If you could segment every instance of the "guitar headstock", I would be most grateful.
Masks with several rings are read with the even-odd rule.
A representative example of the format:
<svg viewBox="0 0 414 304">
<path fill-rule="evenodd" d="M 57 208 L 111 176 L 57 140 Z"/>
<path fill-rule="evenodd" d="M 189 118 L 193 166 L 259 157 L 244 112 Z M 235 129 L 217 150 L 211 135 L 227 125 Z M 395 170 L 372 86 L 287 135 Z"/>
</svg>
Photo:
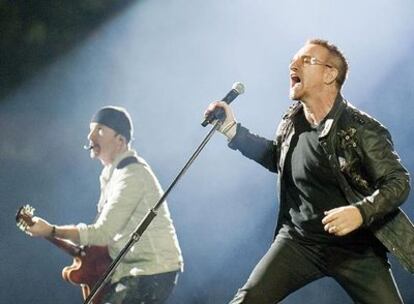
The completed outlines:
<svg viewBox="0 0 414 304">
<path fill-rule="evenodd" d="M 16 216 L 16 224 L 19 229 L 26 233 L 27 226 L 28 227 L 34 225 L 33 219 L 35 208 L 27 204 L 28 205 L 23 206 L 17 211 Z"/>
</svg>

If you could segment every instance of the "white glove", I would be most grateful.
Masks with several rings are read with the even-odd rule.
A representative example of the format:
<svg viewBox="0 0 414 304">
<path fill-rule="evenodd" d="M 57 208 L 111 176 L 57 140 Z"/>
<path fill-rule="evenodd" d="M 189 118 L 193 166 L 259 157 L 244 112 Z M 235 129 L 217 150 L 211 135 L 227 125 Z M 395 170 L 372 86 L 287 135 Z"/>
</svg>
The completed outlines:
<svg viewBox="0 0 414 304">
<path fill-rule="evenodd" d="M 237 129 L 237 122 L 235 118 L 234 114 L 230 106 L 226 103 L 222 101 L 215 101 L 217 102 L 212 102 L 208 107 L 204 114 L 206 118 L 210 113 L 214 111 L 218 108 L 222 108 L 224 110 L 225 114 L 225 119 L 218 124 L 220 124 L 217 130 L 221 133 L 225 135 L 229 141 L 235 136 Z M 215 120 L 211 123 L 213 124 L 217 122 L 217 120 Z"/>
</svg>

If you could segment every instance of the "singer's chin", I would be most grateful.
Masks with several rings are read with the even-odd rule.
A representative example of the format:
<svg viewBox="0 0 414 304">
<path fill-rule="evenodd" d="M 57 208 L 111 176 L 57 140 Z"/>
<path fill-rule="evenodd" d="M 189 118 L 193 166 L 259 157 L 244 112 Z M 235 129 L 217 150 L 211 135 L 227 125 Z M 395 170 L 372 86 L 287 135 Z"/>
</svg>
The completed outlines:
<svg viewBox="0 0 414 304">
<path fill-rule="evenodd" d="M 299 94 L 292 90 L 289 93 L 289 98 L 294 101 L 296 101 L 300 100 L 300 98 Z"/>
<path fill-rule="evenodd" d="M 94 148 L 91 148 L 89 152 L 91 160 L 92 159 L 96 159 L 98 156 L 97 150 L 96 152 Z"/>
<path fill-rule="evenodd" d="M 90 153 L 90 158 L 93 159 L 98 159 L 98 155 L 99 154 L 95 153 L 92 149 Z"/>
</svg>

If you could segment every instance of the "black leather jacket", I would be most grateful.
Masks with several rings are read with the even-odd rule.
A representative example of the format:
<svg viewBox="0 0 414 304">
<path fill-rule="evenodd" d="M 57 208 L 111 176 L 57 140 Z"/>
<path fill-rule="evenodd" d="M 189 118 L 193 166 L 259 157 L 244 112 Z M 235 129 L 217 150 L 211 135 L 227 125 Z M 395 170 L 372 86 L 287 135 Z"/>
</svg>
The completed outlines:
<svg viewBox="0 0 414 304">
<path fill-rule="evenodd" d="M 325 120 L 324 127 L 319 136 L 319 141 L 329 161 L 331 169 L 349 204 L 355 205 L 360 211 L 363 218 L 363 225 L 369 228 L 387 249 L 395 255 L 403 266 L 410 272 L 414 274 L 414 226 L 399 207 L 407 199 L 410 188 L 408 171 L 403 167 L 397 154 L 394 150 L 390 134 L 383 125 L 368 115 L 355 108 L 338 95 L 333 107 Z M 235 136 L 229 144 L 230 148 L 239 150 L 243 155 L 256 161 L 271 171 L 279 174 L 279 202 L 284 190 L 281 181 L 283 177 L 283 168 L 286 155 L 289 150 L 290 141 L 295 131 L 293 126 L 292 119 L 302 108 L 301 103 L 295 103 L 283 117 L 276 134 L 275 140 L 271 141 L 253 134 L 239 124 Z M 280 229 L 278 225 L 276 232 Z"/>
</svg>

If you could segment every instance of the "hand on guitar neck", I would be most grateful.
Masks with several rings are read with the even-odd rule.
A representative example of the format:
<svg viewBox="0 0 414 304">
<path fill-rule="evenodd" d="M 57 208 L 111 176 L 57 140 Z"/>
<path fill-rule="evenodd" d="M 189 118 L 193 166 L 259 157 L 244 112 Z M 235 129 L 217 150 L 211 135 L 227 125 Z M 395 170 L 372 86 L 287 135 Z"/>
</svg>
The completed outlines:
<svg viewBox="0 0 414 304">
<path fill-rule="evenodd" d="M 70 241 L 76 244 L 79 244 L 79 232 L 77 227 L 73 225 L 61 226 L 56 226 L 51 224 L 47 221 L 41 217 L 33 216 L 34 208 L 27 205 L 19 209 L 16 219 L 19 224 L 19 217 L 21 226 L 18 225 L 24 232 L 31 236 L 36 237 L 43 237 L 48 238 L 48 237 L 65 239 Z"/>
<path fill-rule="evenodd" d="M 29 235 L 35 237 L 51 237 L 55 234 L 54 230 L 57 230 L 51 224 L 42 218 L 38 217 L 33 217 L 32 222 L 33 220 L 33 225 L 29 226 L 25 229 L 25 232 Z"/>
<path fill-rule="evenodd" d="M 79 239 L 79 233 L 76 226 L 60 226 L 53 231 L 53 226 L 42 218 L 34 216 L 34 208 L 28 205 L 20 208 L 16 215 L 16 224 L 20 229 L 29 235 L 39 237 L 43 237 L 70 255 L 74 258 L 72 265 L 65 267 L 62 271 L 62 275 L 63 279 L 71 283 L 81 286 L 83 298 L 86 299 L 89 294 L 91 289 L 96 283 L 112 262 L 106 246 L 78 246 L 72 243 L 78 243 Z M 93 304 L 100 304 L 103 294 L 108 290 L 106 285 L 95 297 Z"/>
</svg>

